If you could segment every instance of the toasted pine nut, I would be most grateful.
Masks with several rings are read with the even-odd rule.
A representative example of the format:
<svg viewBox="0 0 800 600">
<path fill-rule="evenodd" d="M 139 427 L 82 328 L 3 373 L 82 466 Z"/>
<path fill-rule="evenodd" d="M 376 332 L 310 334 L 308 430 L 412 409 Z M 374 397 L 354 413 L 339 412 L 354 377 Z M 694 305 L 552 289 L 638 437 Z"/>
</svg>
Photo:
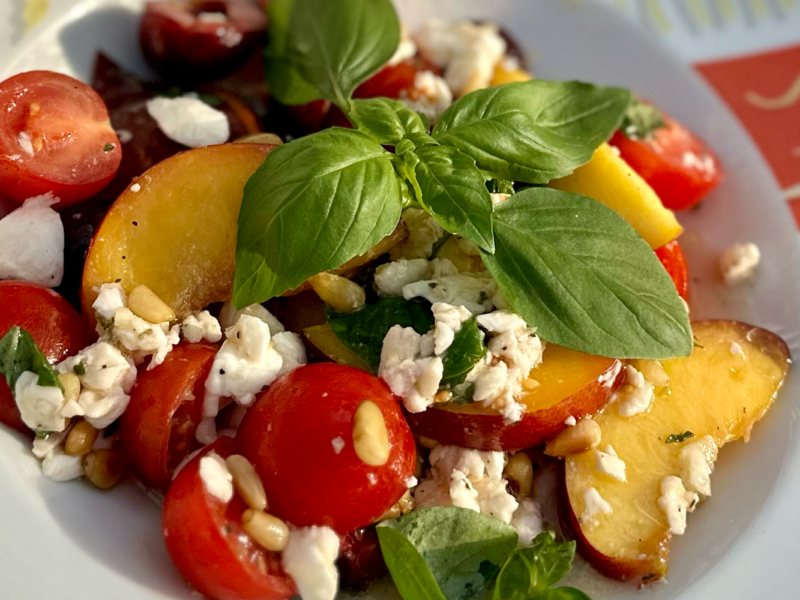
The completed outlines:
<svg viewBox="0 0 800 600">
<path fill-rule="evenodd" d="M 71 372 L 65 372 L 58 375 L 59 381 L 64 389 L 64 397 L 66 402 L 77 401 L 80 394 L 81 388 L 80 380 L 77 375 Z"/>
<path fill-rule="evenodd" d="M 391 506 L 378 520 L 378 522 L 399 518 L 403 514 L 400 507 L 399 502 Z"/>
<path fill-rule="evenodd" d="M 263 485 L 254 468 L 250 462 L 244 457 L 240 455 L 232 455 L 225 459 L 226 464 L 233 477 L 233 483 L 236 490 L 249 507 L 258 511 L 262 511 L 266 509 L 267 505 L 267 499 Z"/>
<path fill-rule="evenodd" d="M 159 323 L 171 321 L 175 319 L 175 314 L 172 308 L 168 305 L 149 288 L 145 285 L 139 285 L 132 290 L 128 298 L 128 307 L 135 315 L 152 323 Z"/>
<path fill-rule="evenodd" d="M 601 438 L 601 430 L 599 425 L 593 420 L 589 418 L 584 418 L 574 426 L 565 428 L 553 439 L 548 442 L 545 449 L 545 453 L 551 456 L 558 457 L 564 457 L 579 454 L 594 449 L 599 445 Z"/>
<path fill-rule="evenodd" d="M 29 106 L 29 110 L 30 116 L 35 116 L 39 113 L 40 113 L 42 109 L 41 105 L 37 102 L 32 102 Z"/>
<path fill-rule="evenodd" d="M 100 489 L 108 489 L 114 486 L 119 480 L 125 469 L 125 460 L 122 453 L 113 449 L 98 449 L 92 451 L 84 457 L 83 462 L 84 474 L 91 483 Z"/>
<path fill-rule="evenodd" d="M 510 456 L 504 472 L 505 478 L 514 484 L 519 494 L 523 496 L 530 496 L 533 486 L 533 469 L 531 460 L 525 452 L 518 452 Z"/>
<path fill-rule="evenodd" d="M 354 416 L 352 436 L 355 452 L 362 461 L 371 466 L 381 466 L 388 461 L 390 450 L 387 427 L 381 409 L 372 401 L 366 400 L 359 405 Z"/>
<path fill-rule="evenodd" d="M 424 436 L 420 435 L 416 437 L 418 442 L 423 448 L 429 449 L 427 450 L 432 450 L 437 447 L 440 443 L 434 439 Z"/>
<path fill-rule="evenodd" d="M 670 379 L 661 362 L 657 360 L 636 360 L 631 362 L 632 366 L 642 373 L 645 379 L 657 389 L 664 388 L 669 385 Z"/>
<path fill-rule="evenodd" d="M 434 403 L 442 403 L 450 401 L 452 394 L 449 390 L 441 390 L 435 394 L 434 399 Z"/>
<path fill-rule="evenodd" d="M 283 143 L 282 139 L 277 134 L 271 133 L 255 133 L 243 136 L 234 140 L 234 143 L 264 144 L 282 145 Z"/>
<path fill-rule="evenodd" d="M 72 456 L 84 456 L 90 452 L 98 436 L 98 432 L 91 424 L 80 418 L 70 430 L 65 441 L 65 454 Z"/>
<path fill-rule="evenodd" d="M 414 500 L 409 489 L 405 493 L 397 503 L 396 505 L 399 507 L 401 514 L 405 515 L 408 514 L 414 510 Z"/>
<path fill-rule="evenodd" d="M 274 516 L 264 512 L 247 509 L 242 516 L 242 528 L 247 533 L 260 545 L 269 551 L 278 552 L 283 550 L 287 545 L 290 533 L 288 527 L 285 522 Z"/>
<path fill-rule="evenodd" d="M 309 279 L 309 283 L 313 289 L 322 300 L 337 312 L 348 313 L 362 307 L 365 302 L 365 290 L 353 281 L 341 276 L 329 273 L 319 273 Z"/>
</svg>

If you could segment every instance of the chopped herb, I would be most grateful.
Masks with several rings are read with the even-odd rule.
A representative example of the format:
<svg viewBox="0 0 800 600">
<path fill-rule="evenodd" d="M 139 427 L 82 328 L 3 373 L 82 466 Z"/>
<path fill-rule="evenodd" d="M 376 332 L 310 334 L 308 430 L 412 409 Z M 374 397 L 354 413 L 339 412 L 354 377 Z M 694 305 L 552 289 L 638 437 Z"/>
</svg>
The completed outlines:
<svg viewBox="0 0 800 600">
<path fill-rule="evenodd" d="M 106 143 L 104 147 L 104 151 L 106 152 L 110 152 L 114 150 L 115 146 L 114 144 L 110 143 Z"/>
<path fill-rule="evenodd" d="M 139 334 L 138 337 L 139 340 L 142 340 L 151 335 L 154 333 L 152 329 L 147 329 Z"/>
<path fill-rule="evenodd" d="M 198 97 L 201 101 L 210 106 L 216 108 L 223 104 L 223 100 L 217 96 L 212 94 L 206 93 L 200 93 Z"/>
<path fill-rule="evenodd" d="M 36 432 L 36 436 L 35 436 L 37 440 L 45 440 L 55 432 L 40 430 L 39 430 L 37 431 Z"/>
<path fill-rule="evenodd" d="M 86 365 L 85 361 L 81 361 L 81 362 L 76 364 L 73 368 L 73 371 L 76 375 L 81 376 L 85 375 L 86 371 Z"/>
<path fill-rule="evenodd" d="M 681 443 L 695 436 L 694 432 L 686 431 L 682 433 L 671 434 L 665 439 L 665 443 Z"/>
<path fill-rule="evenodd" d="M 655 131 L 665 127 L 666 123 L 661 112 L 657 108 L 650 104 L 634 99 L 629 106 L 623 119 L 620 129 L 626 137 L 633 140 L 644 139 L 651 139 Z"/>
<path fill-rule="evenodd" d="M 98 322 L 104 330 L 109 331 L 113 328 L 114 322 L 114 318 L 107 318 L 97 313 L 96 317 Z"/>
</svg>

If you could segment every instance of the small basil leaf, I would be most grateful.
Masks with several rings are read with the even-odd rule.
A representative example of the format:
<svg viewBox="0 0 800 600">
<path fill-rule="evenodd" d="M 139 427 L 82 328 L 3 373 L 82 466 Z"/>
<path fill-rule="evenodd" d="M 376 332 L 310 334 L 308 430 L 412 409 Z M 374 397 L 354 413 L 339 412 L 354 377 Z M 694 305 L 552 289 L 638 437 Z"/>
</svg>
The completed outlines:
<svg viewBox="0 0 800 600">
<path fill-rule="evenodd" d="M 570 587 L 560 587 L 541 591 L 531 598 L 531 600 L 592 600 L 589 596 L 580 590 Z"/>
<path fill-rule="evenodd" d="M 353 313 L 336 313 L 328 310 L 327 319 L 334 333 L 343 344 L 359 356 L 374 372 L 378 370 L 383 341 L 388 331 L 395 325 L 414 328 L 417 333 L 423 334 L 430 330 L 434 323 L 430 305 L 423 301 L 408 301 L 401 298 L 384 298 Z"/>
<path fill-rule="evenodd" d="M 335 2 L 314 0 L 294 0 L 286 34 L 286 53 L 292 65 L 303 79 L 319 90 L 321 97 L 333 101 L 348 113 L 350 96 L 356 87 L 385 64 L 391 57 L 398 46 L 400 38 L 400 27 L 398 17 L 390 0 L 339 0 Z"/>
<path fill-rule="evenodd" d="M 295 0 L 272 0 L 268 5 L 269 35 L 268 43 L 264 53 L 264 64 L 266 77 L 269 84 L 270 92 L 280 103 L 287 105 L 298 105 L 305 104 L 322 97 L 319 89 L 304 79 L 288 56 L 288 41 L 290 33 L 291 17 Z"/>
<path fill-rule="evenodd" d="M 412 142 L 416 148 L 420 148 L 424 146 L 435 145 L 439 145 L 437 141 L 427 133 L 427 129 L 426 132 L 420 133 L 411 133 L 407 134 L 406 139 Z M 421 118 L 425 119 L 425 116 L 420 114 Z"/>
<path fill-rule="evenodd" d="M 435 127 L 432 135 L 439 143 L 455 147 L 474 158 L 479 168 L 494 174 L 496 178 L 533 183 L 545 183 L 549 180 L 567 175 L 590 159 L 595 149 L 610 136 L 620 123 L 631 98 L 630 92 L 621 88 L 601 87 L 579 82 L 558 82 L 531 80 L 476 91 L 466 95 L 448 108 Z"/>
<path fill-rule="evenodd" d="M 478 328 L 476 318 L 473 317 L 462 324 L 461 329 L 456 333 L 452 343 L 446 352 L 443 361 L 443 376 L 441 382 L 442 387 L 449 389 L 464 382 L 467 375 L 482 358 L 486 353 L 486 348 L 484 344 L 484 333 Z"/>
<path fill-rule="evenodd" d="M 17 381 L 24 372 L 29 371 L 38 375 L 38 384 L 42 386 L 57 387 L 63 391 L 63 387 L 58 379 L 58 374 L 52 367 L 31 336 L 27 331 L 17 326 L 12 326 L 0 341 L 0 372 L 5 378 L 9 388 L 13 391 Z"/>
<path fill-rule="evenodd" d="M 396 145 L 409 134 L 428 134 L 427 125 L 421 116 L 399 101 L 386 98 L 372 98 L 370 99 L 351 100 L 351 109 L 348 116 L 355 126 L 381 144 L 388 145 Z"/>
<path fill-rule="evenodd" d="M 419 160 L 415 170 L 421 193 L 420 202 L 434 217 L 445 230 L 462 236 L 472 241 L 482 249 L 490 253 L 494 251 L 494 239 L 492 227 L 492 202 L 483 176 L 472 158 L 454 148 L 445 146 L 423 146 L 415 151 Z"/>
<path fill-rule="evenodd" d="M 403 600 L 446 600 L 423 558 L 401 532 L 389 527 L 378 527 L 377 531 L 383 557 L 395 584 Z"/>
<path fill-rule="evenodd" d="M 390 154 L 365 134 L 348 129 L 332 128 L 275 148 L 246 184 L 239 219 L 233 299 L 237 307 L 261 302 L 298 286 L 308 278 L 324 270 L 336 268 L 348 260 L 367 251 L 396 227 L 402 210 L 401 182 L 395 174 Z"/>
<path fill-rule="evenodd" d="M 688 316 L 671 280 L 655 254 L 630 225 L 615 212 L 592 199 L 537 186 L 520 191 L 494 209 L 495 255 L 483 254 L 484 262 L 514 310 L 537 329 L 537 333 L 545 340 L 586 353 L 619 358 L 667 358 L 690 355 L 693 340 Z"/>
<path fill-rule="evenodd" d="M 445 598 L 452 600 L 483 598 L 485 591 L 494 579 L 500 567 L 517 545 L 518 536 L 514 529 L 501 521 L 467 509 L 452 507 L 434 507 L 419 510 L 395 520 L 382 522 L 378 527 L 379 535 L 382 528 L 392 528 L 405 536 L 424 560 Z"/>
</svg>

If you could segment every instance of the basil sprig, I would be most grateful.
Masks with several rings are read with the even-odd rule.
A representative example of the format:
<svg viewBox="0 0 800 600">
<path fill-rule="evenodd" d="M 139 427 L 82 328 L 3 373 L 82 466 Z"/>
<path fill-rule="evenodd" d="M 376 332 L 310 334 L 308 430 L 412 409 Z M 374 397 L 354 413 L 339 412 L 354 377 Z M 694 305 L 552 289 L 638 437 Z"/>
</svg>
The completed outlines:
<svg viewBox="0 0 800 600">
<path fill-rule="evenodd" d="M 461 328 L 455 335 L 452 343 L 446 351 L 443 361 L 443 374 L 440 385 L 446 389 L 450 389 L 464 382 L 467 375 L 486 354 L 486 347 L 484 343 L 484 333 L 477 327 L 477 319 L 473 317 L 462 324 Z"/>
<path fill-rule="evenodd" d="M 58 378 L 58 374 L 52 367 L 29 333 L 18 326 L 13 326 L 0 340 L 0 372 L 5 378 L 9 388 L 14 391 L 16 383 L 22 373 L 29 371 L 38 375 L 38 382 L 39 386 L 57 387 L 63 391 L 63 387 Z"/>
</svg>

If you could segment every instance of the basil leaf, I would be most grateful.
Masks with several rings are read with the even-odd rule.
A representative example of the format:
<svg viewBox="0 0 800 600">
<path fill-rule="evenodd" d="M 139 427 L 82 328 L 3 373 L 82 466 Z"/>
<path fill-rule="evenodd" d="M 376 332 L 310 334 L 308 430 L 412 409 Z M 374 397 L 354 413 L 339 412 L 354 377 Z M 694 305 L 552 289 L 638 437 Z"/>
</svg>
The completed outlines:
<svg viewBox="0 0 800 600">
<path fill-rule="evenodd" d="M 58 379 L 58 374 L 52 367 L 29 333 L 25 330 L 17 326 L 12 326 L 0 341 L 0 372 L 5 378 L 9 388 L 14 391 L 16 382 L 24 372 L 29 371 L 38 375 L 38 384 L 42 386 L 57 387 L 63 391 L 63 387 Z"/>
<path fill-rule="evenodd" d="M 272 0 L 268 5 L 269 39 L 264 54 L 264 64 L 266 77 L 269 84 L 270 92 L 280 103 L 287 105 L 299 105 L 308 103 L 322 97 L 319 89 L 305 80 L 289 57 L 288 46 L 290 27 L 294 24 L 291 20 L 295 0 Z"/>
<path fill-rule="evenodd" d="M 660 110 L 652 105 L 634 98 L 627 109 L 619 130 L 628 138 L 634 140 L 652 138 L 655 131 L 666 126 L 666 123 Z"/>
<path fill-rule="evenodd" d="M 402 533 L 390 527 L 378 527 L 377 532 L 384 559 L 394 582 L 403 600 L 446 600 L 439 588 L 437 583 L 424 560 L 413 546 Z"/>
<path fill-rule="evenodd" d="M 365 134 L 346 129 L 332 128 L 275 148 L 246 184 L 239 219 L 233 299 L 237 308 L 260 302 L 294 288 L 321 271 L 335 268 L 354 257 L 365 252 L 394 230 L 400 218 L 402 206 L 401 183 L 394 171 L 390 154 Z"/>
<path fill-rule="evenodd" d="M 486 353 L 486 348 L 484 344 L 484 333 L 478 328 L 476 318 L 472 317 L 462 324 L 461 329 L 456 333 L 451 346 L 447 349 L 443 361 L 443 376 L 441 382 L 442 387 L 449 389 L 464 382 L 467 375 Z"/>
<path fill-rule="evenodd" d="M 492 202 L 483 176 L 472 158 L 454 148 L 445 146 L 424 146 L 414 151 L 419 160 L 415 168 L 416 177 L 421 193 L 420 202 L 448 232 L 460 235 L 472 241 L 482 249 L 490 253 L 494 251 L 494 239 L 492 227 Z"/>
<path fill-rule="evenodd" d="M 390 0 L 294 0 L 287 27 L 278 37 L 285 39 L 285 55 L 292 69 L 319 92 L 319 97 L 333 101 L 348 113 L 350 96 L 356 87 L 385 64 L 391 57 L 398 46 L 400 38 L 400 27 L 398 17 Z M 274 31 L 275 23 L 270 23 L 270 31 Z"/>
<path fill-rule="evenodd" d="M 493 173 L 496 178 L 533 183 L 545 183 L 549 180 L 567 175 L 590 159 L 595 149 L 610 136 L 618 126 L 631 99 L 630 92 L 621 88 L 601 87 L 579 82 L 558 82 L 531 80 L 476 91 L 466 95 L 449 107 L 435 127 L 432 135 L 441 144 L 453 146 L 475 159 L 479 168 Z"/>
<path fill-rule="evenodd" d="M 529 547 L 517 549 L 508 559 L 501 569 L 493 594 L 494 600 L 525 600 L 529 598 L 537 597 L 536 593 L 547 589 L 564 577 L 571 569 L 575 554 L 575 542 L 559 543 L 555 541 L 555 532 L 545 531 L 537 536 Z"/>
<path fill-rule="evenodd" d="M 351 100 L 351 110 L 348 116 L 355 126 L 381 144 L 390 145 L 396 145 L 409 134 L 428 134 L 428 127 L 423 117 L 409 108 L 401 102 L 387 98 L 370 98 L 370 99 Z"/>
<path fill-rule="evenodd" d="M 560 587 L 541 591 L 534 596 L 533 595 L 532 600 L 591 600 L 591 598 L 583 592 L 577 589 L 570 587 Z"/>
<path fill-rule="evenodd" d="M 433 327 L 434 321 L 429 303 L 417 300 L 408 301 L 401 298 L 384 298 L 373 304 L 369 304 L 354 313 L 341 313 L 327 312 L 327 319 L 334 333 L 341 342 L 360 357 L 374 372 L 378 370 L 383 341 L 388 331 L 395 325 L 414 328 L 419 334 L 424 334 Z"/>
<path fill-rule="evenodd" d="M 434 507 L 419 510 L 398 519 L 383 522 L 378 525 L 379 539 L 383 528 L 394 529 L 403 535 L 417 551 L 427 565 L 445 598 L 452 600 L 482 598 L 487 587 L 494 579 L 499 569 L 516 546 L 519 537 L 512 527 L 498 520 L 467 509 L 452 507 Z M 389 554 L 381 539 L 384 558 Z M 404 596 L 405 600 L 412 600 L 412 598 Z"/>
<path fill-rule="evenodd" d="M 666 358 L 689 355 L 692 349 L 692 335 L 687 313 L 670 278 L 654 253 L 629 224 L 615 212 L 592 199 L 547 188 L 535 187 L 520 191 L 494 209 L 495 255 L 483 254 L 484 262 L 511 305 L 545 340 L 586 353 L 619 358 Z"/>
</svg>

